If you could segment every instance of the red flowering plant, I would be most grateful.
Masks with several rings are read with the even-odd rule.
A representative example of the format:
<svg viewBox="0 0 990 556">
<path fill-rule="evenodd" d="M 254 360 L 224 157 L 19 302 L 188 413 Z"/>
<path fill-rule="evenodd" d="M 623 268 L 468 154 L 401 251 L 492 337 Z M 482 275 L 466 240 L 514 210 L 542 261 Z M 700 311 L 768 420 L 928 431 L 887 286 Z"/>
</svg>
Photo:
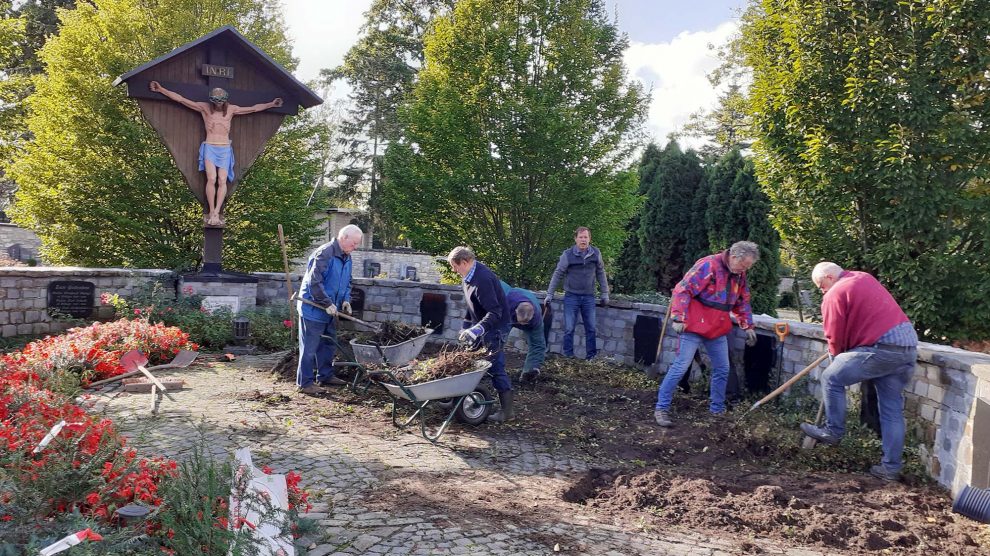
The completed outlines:
<svg viewBox="0 0 990 556">
<path fill-rule="evenodd" d="M 120 357 L 129 350 L 139 349 L 147 355 L 151 365 L 169 361 L 182 349 L 196 350 L 199 346 L 189 341 L 189 336 L 179 329 L 158 324 L 152 324 L 142 319 L 129 320 L 123 319 L 109 323 L 95 323 L 86 327 L 70 329 L 65 335 L 47 337 L 29 344 L 20 351 L 0 356 L 0 385 L 4 381 L 32 381 L 45 388 L 72 396 L 77 390 L 79 385 L 121 374 L 126 371 L 120 364 Z"/>
</svg>

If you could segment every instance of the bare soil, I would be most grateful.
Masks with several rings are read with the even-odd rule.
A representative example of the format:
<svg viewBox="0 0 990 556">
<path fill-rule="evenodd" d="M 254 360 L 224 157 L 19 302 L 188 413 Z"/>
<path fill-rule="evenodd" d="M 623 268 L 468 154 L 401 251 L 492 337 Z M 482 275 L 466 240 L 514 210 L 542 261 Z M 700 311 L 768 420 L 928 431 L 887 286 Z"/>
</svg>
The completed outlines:
<svg viewBox="0 0 990 556">
<path fill-rule="evenodd" d="M 599 361 L 587 363 L 558 357 L 549 359 L 538 384 L 519 386 L 516 397 L 518 419 L 507 425 L 472 428 L 453 424 L 443 441 L 459 451 L 457 435 L 478 435 L 497 445 L 499 439 L 523 439 L 546 446 L 558 457 L 587 460 L 594 469 L 564 477 L 510 476 L 492 469 L 477 469 L 465 475 L 402 475 L 384 485 L 378 497 L 385 510 L 400 508 L 455 508 L 525 524 L 528 520 L 574 512 L 577 506 L 604 522 L 628 527 L 736 539 L 742 551 L 761 553 L 761 539 L 773 540 L 774 544 L 810 547 L 841 553 L 978 555 L 990 553 L 990 527 L 953 513 L 949 493 L 917 476 L 908 476 L 905 482 L 889 483 L 869 476 L 865 467 L 847 472 L 812 470 L 807 463 L 816 460 L 800 449 L 801 435 L 783 430 L 781 445 L 767 444 L 765 435 L 752 434 L 754 429 L 768 426 L 757 411 L 743 419 L 744 406 L 733 408 L 727 417 L 716 418 L 707 412 L 707 391 L 689 395 L 678 391 L 674 406 L 675 428 L 657 428 L 652 416 L 657 384 L 646 379 L 642 372 Z M 327 396 L 349 408 L 335 416 L 337 426 L 365 433 L 396 434 L 384 412 L 391 399 L 375 391 L 359 396 L 342 389 Z M 294 359 L 279 366 L 284 377 L 294 377 Z M 522 357 L 511 354 L 508 369 L 520 369 Z M 817 447 L 813 452 L 827 456 L 834 447 Z M 489 455 L 496 465 L 500 456 L 509 459 L 519 454 Z M 314 406 L 324 402 L 318 397 L 308 399 Z"/>
</svg>

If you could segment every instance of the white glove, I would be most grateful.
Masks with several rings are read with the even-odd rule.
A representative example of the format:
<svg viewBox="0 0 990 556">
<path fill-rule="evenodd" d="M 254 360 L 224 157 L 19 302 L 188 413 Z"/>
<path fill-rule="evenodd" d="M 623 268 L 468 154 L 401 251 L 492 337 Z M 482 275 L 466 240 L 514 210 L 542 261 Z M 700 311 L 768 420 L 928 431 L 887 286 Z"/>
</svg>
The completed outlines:
<svg viewBox="0 0 990 556">
<path fill-rule="evenodd" d="M 478 338 L 484 334 L 485 330 L 481 324 L 477 324 L 477 325 L 464 329 L 459 333 L 458 340 L 465 343 L 474 343 Z"/>
<path fill-rule="evenodd" d="M 348 315 L 352 314 L 352 310 L 351 305 L 349 301 L 344 301 L 341 306 L 342 311 Z"/>
<path fill-rule="evenodd" d="M 330 317 L 335 317 L 337 314 L 337 308 L 335 304 L 334 303 L 330 303 L 325 309 L 328 315 L 332 316 Z"/>
<path fill-rule="evenodd" d="M 756 345 L 757 341 L 757 333 L 753 328 L 749 328 L 745 330 L 747 338 L 745 342 L 747 346 L 753 347 L 752 346 Z"/>
<path fill-rule="evenodd" d="M 671 324 L 672 330 L 678 334 L 683 333 L 687 325 L 683 322 L 676 321 Z"/>
</svg>

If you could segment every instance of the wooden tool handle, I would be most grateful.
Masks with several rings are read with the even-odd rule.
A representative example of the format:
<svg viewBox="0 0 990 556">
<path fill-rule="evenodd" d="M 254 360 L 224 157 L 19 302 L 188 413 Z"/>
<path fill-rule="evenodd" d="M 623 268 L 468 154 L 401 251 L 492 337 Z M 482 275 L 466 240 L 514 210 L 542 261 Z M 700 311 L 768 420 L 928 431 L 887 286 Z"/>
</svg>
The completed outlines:
<svg viewBox="0 0 990 556">
<path fill-rule="evenodd" d="M 801 371 L 796 374 L 776 389 L 754 404 L 751 409 L 753 409 L 772 399 L 789 388 L 791 386 L 819 365 L 820 363 L 828 358 L 828 353 L 825 353 L 818 358 Z"/>
</svg>

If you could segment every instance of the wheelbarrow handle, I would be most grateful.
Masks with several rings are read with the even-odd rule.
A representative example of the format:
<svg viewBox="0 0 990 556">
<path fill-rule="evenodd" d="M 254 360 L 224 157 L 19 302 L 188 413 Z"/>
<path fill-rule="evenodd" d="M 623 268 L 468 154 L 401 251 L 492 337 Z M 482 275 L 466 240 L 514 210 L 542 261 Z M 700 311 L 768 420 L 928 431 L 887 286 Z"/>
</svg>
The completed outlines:
<svg viewBox="0 0 990 556">
<path fill-rule="evenodd" d="M 348 320 L 367 327 L 378 332 L 380 329 L 380 325 L 372 324 L 358 318 L 342 312 L 343 311 L 339 311 L 335 314 L 341 318 Z M 310 300 L 300 297 L 299 295 L 295 295 L 293 299 L 320 309 L 325 311 L 327 308 Z"/>
</svg>

